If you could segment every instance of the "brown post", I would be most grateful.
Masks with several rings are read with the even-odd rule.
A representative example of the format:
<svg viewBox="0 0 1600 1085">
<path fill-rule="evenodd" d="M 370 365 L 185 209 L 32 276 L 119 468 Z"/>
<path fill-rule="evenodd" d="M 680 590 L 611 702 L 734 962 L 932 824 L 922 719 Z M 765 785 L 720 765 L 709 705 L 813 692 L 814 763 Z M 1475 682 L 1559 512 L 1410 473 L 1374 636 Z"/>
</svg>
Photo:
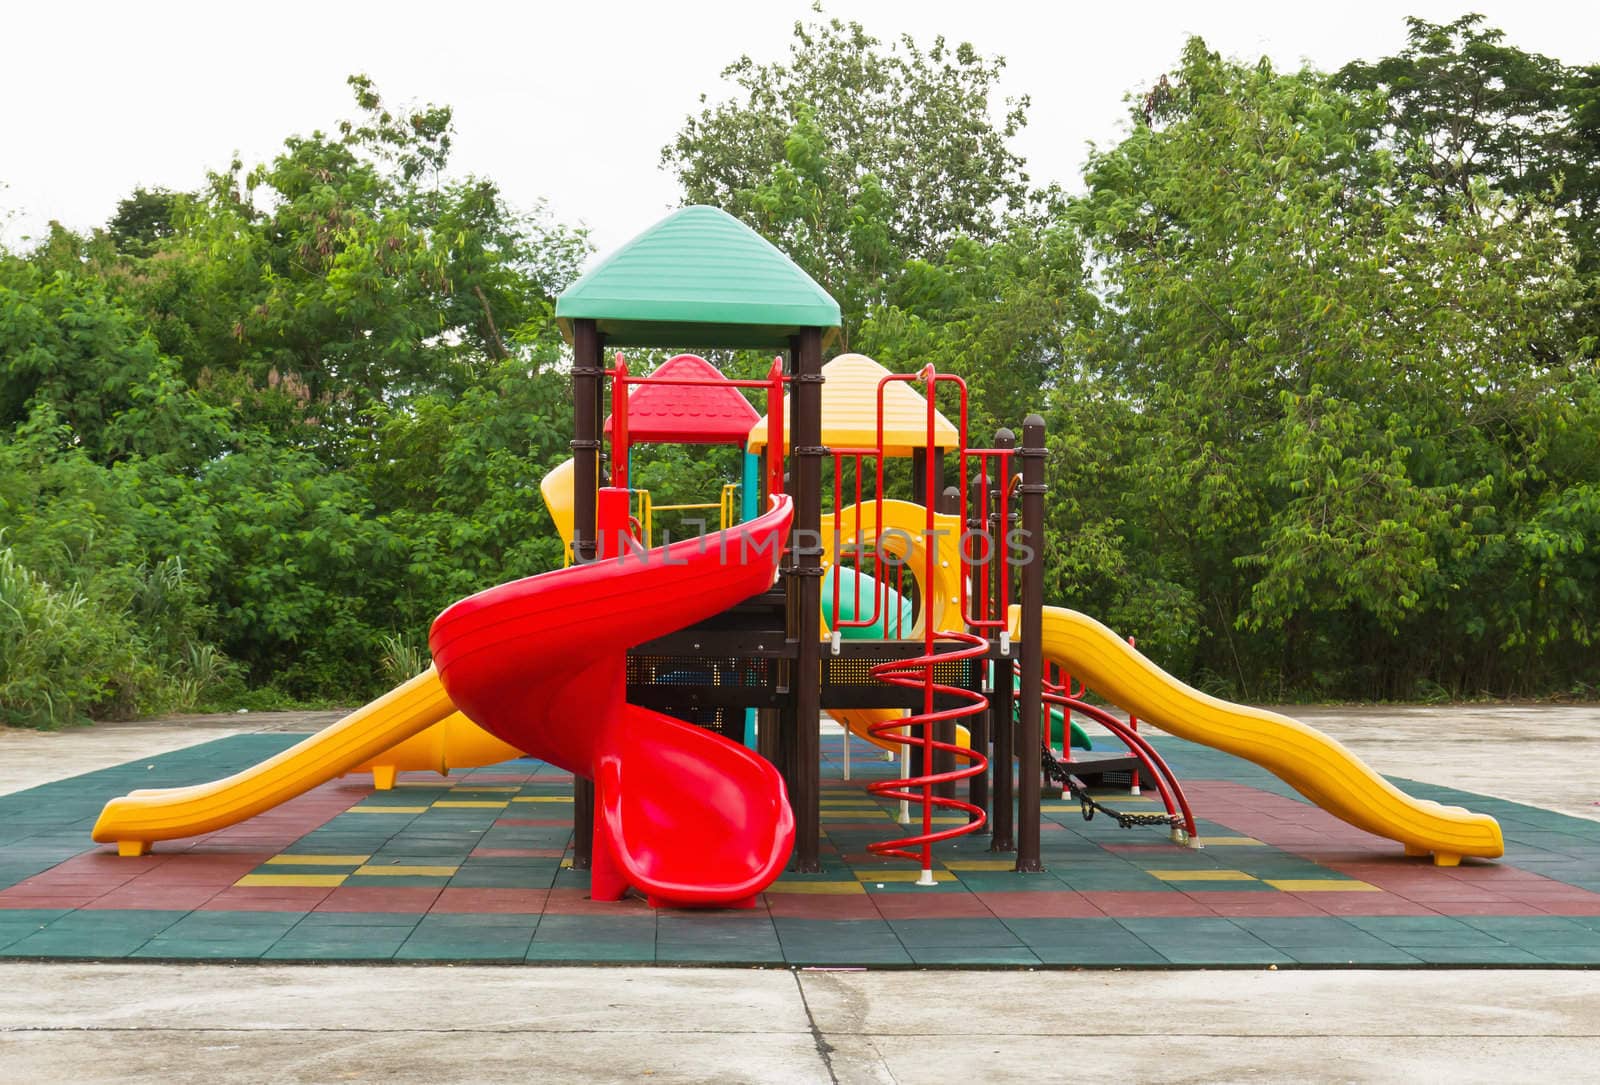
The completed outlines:
<svg viewBox="0 0 1600 1085">
<path fill-rule="evenodd" d="M 796 824 L 794 867 L 803 873 L 820 871 L 820 628 L 822 567 L 821 504 L 821 460 L 828 452 L 821 444 L 821 328 L 804 328 L 791 341 L 791 466 L 795 511 L 789 591 L 796 598 L 797 642 L 793 688 L 794 716 L 790 796 Z"/>
<path fill-rule="evenodd" d="M 600 337 L 594 320 L 577 318 L 572 324 L 574 358 L 572 373 L 575 412 L 574 437 L 571 443 L 574 457 L 573 532 L 573 559 L 575 564 L 591 563 L 596 557 L 597 531 L 597 492 L 600 473 L 601 427 L 604 396 Z M 592 781 L 574 775 L 574 869 L 588 869 L 592 863 L 594 792 Z"/>
<path fill-rule="evenodd" d="M 1017 872 L 1041 872 L 1044 868 L 1040 858 L 1040 780 L 1039 757 L 1043 706 L 1041 701 L 1043 584 L 1045 429 L 1042 417 L 1031 413 L 1024 421 L 1022 447 L 1019 451 L 1023 479 L 1021 488 L 1023 542 L 1032 552 L 1022 570 L 1020 653 L 1022 673 L 1017 741 L 1019 760 L 1017 856 Z"/>
<path fill-rule="evenodd" d="M 1015 850 L 1014 828 L 1015 820 L 1014 802 L 1016 774 L 1014 704 L 1012 672 L 1017 649 L 1013 643 L 1010 655 L 995 661 L 994 688 L 990 701 L 990 721 L 993 738 L 993 791 L 991 816 L 991 851 L 1003 852 Z M 995 561 L 1009 561 L 1011 556 L 1006 544 L 1011 525 L 999 520 L 999 495 L 1009 486 L 1010 478 L 1001 476 L 992 481 L 990 529 L 992 533 Z M 1007 616 L 1011 600 L 1002 590 L 1002 579 L 997 570 L 991 581 L 996 613 Z M 1008 428 L 996 432 L 995 448 L 1006 449 L 1015 448 L 1015 436 Z M 1009 574 L 1014 578 L 1019 570 L 1012 568 Z"/>
</svg>

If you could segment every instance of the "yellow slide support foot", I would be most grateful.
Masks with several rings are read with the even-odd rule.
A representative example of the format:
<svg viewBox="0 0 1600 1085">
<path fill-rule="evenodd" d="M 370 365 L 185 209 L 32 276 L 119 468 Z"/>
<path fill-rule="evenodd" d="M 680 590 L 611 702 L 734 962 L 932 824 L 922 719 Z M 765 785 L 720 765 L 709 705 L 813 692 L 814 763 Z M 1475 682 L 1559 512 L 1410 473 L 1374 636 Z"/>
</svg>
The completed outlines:
<svg viewBox="0 0 1600 1085">
<path fill-rule="evenodd" d="M 395 786 L 398 770 L 398 766 L 391 764 L 374 765 L 372 771 L 375 790 L 382 791 L 392 790 Z"/>
<path fill-rule="evenodd" d="M 1459 866 L 1461 859 L 1461 855 L 1445 852 L 1433 852 L 1433 862 L 1436 867 L 1455 867 Z"/>
<path fill-rule="evenodd" d="M 152 842 L 147 840 L 118 840 L 117 845 L 119 857 L 136 857 L 150 854 L 152 847 Z"/>
</svg>

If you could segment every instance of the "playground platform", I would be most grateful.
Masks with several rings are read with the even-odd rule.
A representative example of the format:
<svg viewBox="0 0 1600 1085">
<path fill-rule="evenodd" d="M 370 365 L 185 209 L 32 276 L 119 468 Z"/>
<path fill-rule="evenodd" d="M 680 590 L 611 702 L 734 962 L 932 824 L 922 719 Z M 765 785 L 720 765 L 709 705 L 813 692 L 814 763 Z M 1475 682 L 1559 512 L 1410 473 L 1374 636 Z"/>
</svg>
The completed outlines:
<svg viewBox="0 0 1600 1085">
<path fill-rule="evenodd" d="M 1018 876 L 981 834 L 950 841 L 939 849 L 935 887 L 913 885 L 917 871 L 867 854 L 867 843 L 892 835 L 896 809 L 867 795 L 864 781 L 891 773 L 874 748 L 852 739 L 852 780 L 842 779 L 842 735 L 824 737 L 822 872 L 781 877 L 750 911 L 651 910 L 641 899 L 602 904 L 587 899 L 587 874 L 571 868 L 571 780 L 543 763 L 524 760 L 451 775 L 405 774 L 394 791 L 374 792 L 365 776 L 335 781 L 243 824 L 127 859 L 89 841 L 88 831 L 105 800 L 138 787 L 168 787 L 216 779 L 270 757 L 300 736 L 270 732 L 232 735 L 0 796 L 0 958 L 81 960 L 718 965 L 845 968 L 1276 968 L 1591 967 L 1600 963 L 1600 821 L 1413 780 L 1398 781 L 1411 794 L 1492 813 L 1505 828 L 1507 858 L 1438 869 L 1327 815 L 1248 763 L 1165 736 L 1155 742 L 1183 779 L 1201 822 L 1202 850 L 1174 846 L 1160 830 L 1084 820 L 1076 802 L 1046 802 L 1042 848 L 1046 873 Z M 1114 805 L 1138 811 L 1141 801 L 1117 794 Z M 1568 788 L 1563 802 L 1593 802 Z"/>
</svg>

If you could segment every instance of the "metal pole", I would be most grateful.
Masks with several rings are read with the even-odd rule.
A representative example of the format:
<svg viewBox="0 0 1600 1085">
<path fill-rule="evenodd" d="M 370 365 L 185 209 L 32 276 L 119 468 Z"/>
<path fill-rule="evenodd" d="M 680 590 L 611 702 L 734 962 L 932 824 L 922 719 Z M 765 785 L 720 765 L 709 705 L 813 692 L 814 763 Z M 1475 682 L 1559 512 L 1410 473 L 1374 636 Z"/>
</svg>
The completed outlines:
<svg viewBox="0 0 1600 1085">
<path fill-rule="evenodd" d="M 1013 667 L 1017 648 L 1013 642 L 1009 655 L 996 660 L 990 716 L 993 739 L 993 788 L 991 818 L 991 851 L 1002 852 L 1015 850 L 1014 828 L 1015 814 L 1014 807 L 1016 763 L 1013 679 Z M 1012 558 L 1006 545 L 1011 525 L 999 520 L 999 493 L 1010 485 L 1010 479 L 998 470 L 991 484 L 995 487 L 989 506 L 992 510 L 990 526 L 996 561 L 1008 561 Z M 991 578 L 997 616 L 1008 615 L 1010 601 L 1005 592 L 1007 578 L 997 575 Z M 1011 430 L 1003 428 L 997 431 L 994 444 L 999 449 L 1015 448 L 1015 436 Z M 1024 775 L 1029 767 L 1026 763 L 1023 768 Z"/>
<path fill-rule="evenodd" d="M 820 872 L 820 629 L 822 562 L 820 459 L 828 452 L 821 444 L 821 328 L 804 328 L 791 341 L 792 366 L 791 419 L 795 513 L 790 590 L 797 598 L 797 650 L 794 684 L 795 727 L 790 795 L 796 821 L 795 864 L 799 872 Z"/>
<path fill-rule="evenodd" d="M 1041 736 L 1041 710 L 1044 511 L 1045 425 L 1041 416 L 1032 413 L 1024 420 L 1022 448 L 1017 452 L 1023 463 L 1021 493 L 1023 542 L 1032 551 L 1022 573 L 1021 614 L 1020 628 L 1022 676 L 1017 743 L 1022 762 L 1018 776 L 1017 872 L 1041 872 L 1044 868 L 1040 858 L 1040 773 L 1038 765 Z"/>
<path fill-rule="evenodd" d="M 573 535 L 573 558 L 576 565 L 595 561 L 597 537 L 597 498 L 600 473 L 600 438 L 603 404 L 603 371 L 601 339 L 594 320 L 580 319 L 572 323 L 573 347 L 574 438 L 570 444 L 574 454 Z M 589 869 L 592 861 L 593 841 L 594 788 L 591 780 L 575 775 L 573 779 L 574 816 L 573 869 Z"/>
</svg>

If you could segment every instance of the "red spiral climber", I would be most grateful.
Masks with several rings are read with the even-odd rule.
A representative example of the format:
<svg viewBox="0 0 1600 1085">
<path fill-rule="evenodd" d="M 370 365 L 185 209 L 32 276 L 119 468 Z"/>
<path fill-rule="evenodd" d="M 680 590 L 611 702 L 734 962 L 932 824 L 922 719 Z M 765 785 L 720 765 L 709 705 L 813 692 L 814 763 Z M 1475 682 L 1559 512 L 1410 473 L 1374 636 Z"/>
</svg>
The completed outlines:
<svg viewBox="0 0 1600 1085">
<path fill-rule="evenodd" d="M 870 673 L 884 683 L 924 692 L 923 712 L 874 724 L 868 729 L 875 737 L 922 750 L 923 774 L 914 777 L 870 782 L 867 790 L 876 797 L 920 803 L 923 811 L 921 832 L 907 837 L 867 844 L 871 854 L 917 860 L 925 873 L 932 870 L 931 846 L 935 843 L 980 830 L 988 822 L 985 810 L 970 803 L 933 794 L 934 787 L 986 773 L 989 759 L 977 750 L 937 740 L 932 736 L 935 724 L 976 715 L 988 709 L 988 700 L 980 693 L 935 681 L 935 669 L 939 664 L 986 656 L 988 645 L 984 638 L 963 632 L 940 632 L 937 639 L 961 643 L 961 648 L 941 650 L 929 649 L 919 656 L 877 664 Z M 970 818 L 966 824 L 934 829 L 932 819 L 935 808 L 963 812 Z M 949 752 L 966 763 L 949 772 L 931 773 L 935 751 Z M 965 702 L 948 708 L 934 709 L 934 697 L 943 694 Z"/>
</svg>

